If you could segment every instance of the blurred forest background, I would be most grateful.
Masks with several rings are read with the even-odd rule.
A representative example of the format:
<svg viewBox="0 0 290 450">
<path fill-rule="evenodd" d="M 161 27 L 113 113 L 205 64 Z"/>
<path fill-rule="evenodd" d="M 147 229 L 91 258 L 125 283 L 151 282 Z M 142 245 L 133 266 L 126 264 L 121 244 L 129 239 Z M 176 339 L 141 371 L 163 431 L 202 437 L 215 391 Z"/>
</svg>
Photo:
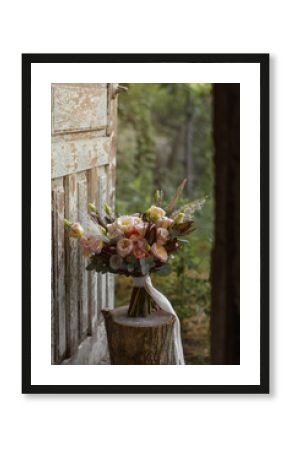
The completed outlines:
<svg viewBox="0 0 290 450">
<path fill-rule="evenodd" d="M 212 84 L 127 84 L 128 91 L 119 96 L 116 207 L 117 212 L 121 214 L 143 211 L 153 204 L 153 194 L 156 189 L 162 189 L 164 193 L 164 204 L 172 197 L 177 187 L 185 177 L 188 181 L 179 205 L 206 196 L 207 200 L 201 212 L 196 214 L 197 230 L 189 236 L 190 243 L 186 245 L 174 256 L 172 273 L 165 277 L 155 275 L 152 279 L 155 286 L 168 297 L 181 320 L 185 358 L 187 364 L 210 364 L 210 336 L 209 332 L 210 312 L 210 284 L 209 280 L 211 252 L 213 239 L 214 206 L 213 201 L 214 176 L 213 171 L 212 112 Z M 132 279 L 120 276 L 116 276 L 116 306 L 129 303 Z"/>
</svg>

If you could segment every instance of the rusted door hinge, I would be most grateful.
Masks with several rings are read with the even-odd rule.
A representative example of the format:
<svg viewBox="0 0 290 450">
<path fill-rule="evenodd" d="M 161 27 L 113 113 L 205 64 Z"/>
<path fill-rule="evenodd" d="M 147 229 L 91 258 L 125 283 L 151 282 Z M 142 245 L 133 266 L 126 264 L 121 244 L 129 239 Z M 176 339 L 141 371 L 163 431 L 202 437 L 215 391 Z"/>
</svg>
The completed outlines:
<svg viewBox="0 0 290 450">
<path fill-rule="evenodd" d="M 120 93 L 125 92 L 129 89 L 127 87 L 117 83 L 113 83 L 112 86 L 112 98 L 114 98 Z"/>
</svg>

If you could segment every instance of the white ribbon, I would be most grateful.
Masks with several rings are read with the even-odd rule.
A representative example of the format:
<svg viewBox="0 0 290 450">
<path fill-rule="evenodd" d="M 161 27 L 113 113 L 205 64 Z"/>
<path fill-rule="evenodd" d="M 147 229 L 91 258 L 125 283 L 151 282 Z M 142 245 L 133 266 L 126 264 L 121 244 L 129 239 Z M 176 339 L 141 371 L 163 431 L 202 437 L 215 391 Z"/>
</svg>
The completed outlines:
<svg viewBox="0 0 290 450">
<path fill-rule="evenodd" d="M 144 287 L 146 291 L 158 306 L 163 310 L 175 316 L 175 321 L 173 327 L 173 344 L 175 364 L 178 365 L 185 365 L 181 336 L 180 322 L 177 315 L 168 299 L 160 292 L 155 288 L 153 287 L 150 276 L 147 275 L 143 277 L 133 277 L 133 283 L 134 287 Z"/>
</svg>

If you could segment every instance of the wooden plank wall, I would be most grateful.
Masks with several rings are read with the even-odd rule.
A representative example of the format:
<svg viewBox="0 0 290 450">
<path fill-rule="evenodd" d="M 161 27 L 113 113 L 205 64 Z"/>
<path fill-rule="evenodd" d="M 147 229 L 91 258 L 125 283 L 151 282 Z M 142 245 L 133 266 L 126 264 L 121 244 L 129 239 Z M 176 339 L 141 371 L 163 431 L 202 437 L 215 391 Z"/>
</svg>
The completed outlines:
<svg viewBox="0 0 290 450">
<path fill-rule="evenodd" d="M 106 342 L 100 314 L 101 309 L 106 306 L 112 307 L 114 302 L 114 277 L 110 275 L 101 275 L 84 271 L 87 262 L 81 254 L 78 241 L 69 238 L 63 227 L 63 221 L 65 217 L 72 222 L 85 222 L 87 215 L 87 203 L 92 202 L 101 207 L 105 201 L 114 206 L 115 192 L 116 140 L 117 99 L 113 97 L 112 84 L 52 84 L 52 91 L 52 364 L 100 364 L 106 352 Z"/>
</svg>

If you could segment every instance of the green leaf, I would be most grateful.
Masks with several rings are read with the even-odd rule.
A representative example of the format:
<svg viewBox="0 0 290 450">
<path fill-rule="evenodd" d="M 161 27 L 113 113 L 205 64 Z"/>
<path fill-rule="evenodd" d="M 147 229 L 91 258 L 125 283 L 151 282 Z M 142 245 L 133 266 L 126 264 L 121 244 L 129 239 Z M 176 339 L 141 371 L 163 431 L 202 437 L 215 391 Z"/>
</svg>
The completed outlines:
<svg viewBox="0 0 290 450">
<path fill-rule="evenodd" d="M 148 273 L 150 269 L 150 265 L 147 263 L 145 258 L 141 258 L 140 261 L 140 265 L 142 274 L 144 275 L 148 274 Z"/>
<path fill-rule="evenodd" d="M 91 271 L 91 270 L 95 270 L 96 267 L 95 262 L 91 262 L 86 266 L 86 270 Z"/>
<path fill-rule="evenodd" d="M 132 273 L 134 270 L 134 265 L 130 264 L 128 264 L 127 269 L 128 272 Z"/>
<path fill-rule="evenodd" d="M 165 264 L 160 267 L 161 268 L 156 268 L 155 271 L 158 275 L 162 276 L 166 276 L 170 274 L 172 269 L 170 264 Z"/>
</svg>

